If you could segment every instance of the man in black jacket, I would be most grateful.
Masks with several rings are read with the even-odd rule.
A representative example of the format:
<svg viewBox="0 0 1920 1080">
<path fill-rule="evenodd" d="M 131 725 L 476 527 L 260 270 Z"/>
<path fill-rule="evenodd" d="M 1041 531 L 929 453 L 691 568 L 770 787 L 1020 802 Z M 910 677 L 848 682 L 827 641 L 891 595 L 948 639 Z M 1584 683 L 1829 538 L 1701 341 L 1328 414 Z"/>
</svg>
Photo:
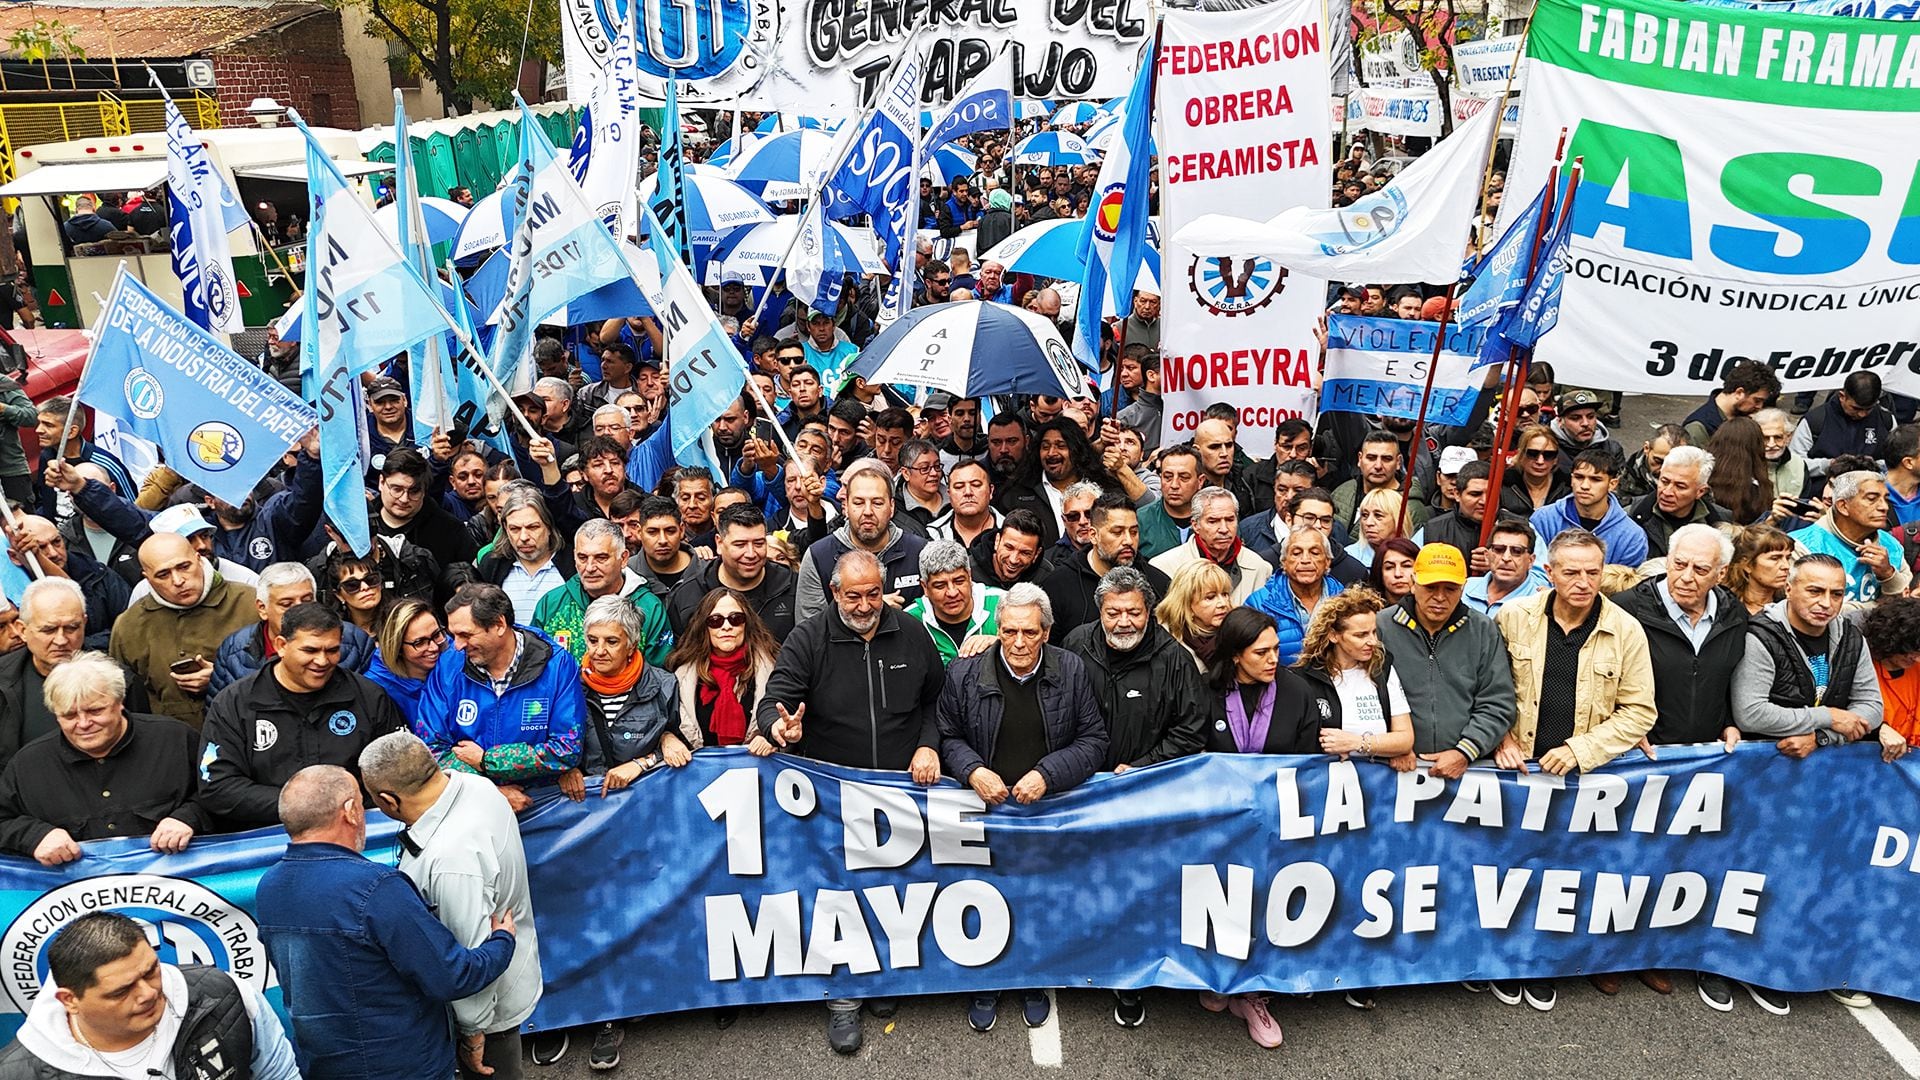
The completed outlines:
<svg viewBox="0 0 1920 1080">
<path fill-rule="evenodd" d="M 321 763 L 355 770 L 360 752 L 376 737 L 405 728 L 407 723 L 386 693 L 368 679 L 341 668 L 341 620 L 322 605 L 311 603 L 293 606 L 282 617 L 273 660 L 225 689 L 210 703 L 202 730 L 201 803 L 227 830 L 237 831 L 277 824 L 279 789 L 300 769 Z"/>
<path fill-rule="evenodd" d="M 16 754 L 0 777 L 0 848 L 54 867 L 80 858 L 79 841 L 150 836 L 151 849 L 168 854 L 183 851 L 193 836 L 207 831 L 208 821 L 196 801 L 196 742 L 192 729 L 170 718 L 125 712 L 123 703 L 128 683 L 125 669 L 102 653 L 83 653 L 52 671 L 45 683 L 45 701 L 58 723 L 58 731 L 35 739 Z"/>
<path fill-rule="evenodd" d="M 697 573 L 676 585 L 668 596 L 667 617 L 677 639 L 683 636 L 702 599 L 715 588 L 726 587 L 745 595 L 778 643 L 784 640 L 795 626 L 794 599 L 797 578 L 792 570 L 767 559 L 767 522 L 762 511 L 748 504 L 728 507 L 718 515 L 715 549 L 717 560 L 703 565 Z"/>
<path fill-rule="evenodd" d="M 1433 516 L 1416 535 L 1415 543 L 1446 543 L 1468 555 L 1470 573 L 1478 575 L 1490 569 L 1489 555 L 1482 549 L 1480 539 L 1491 471 L 1487 462 L 1475 460 L 1463 464 L 1455 475 L 1459 499 L 1455 508 Z"/>
<path fill-rule="evenodd" d="M 973 565 L 975 580 L 995 588 L 1008 588 L 1017 583 L 1042 581 L 1052 570 L 1051 562 L 1045 555 L 1043 527 L 1033 511 L 1021 509 L 1006 514 L 999 526 L 979 535 L 968 548 Z"/>
<path fill-rule="evenodd" d="M 57 730 L 56 719 L 44 703 L 44 681 L 56 667 L 69 661 L 82 651 L 88 613 L 80 586 L 67 578 L 52 577 L 29 584 L 21 596 L 19 624 L 24 647 L 0 656 L 0 769 L 27 743 Z M 136 713 L 148 712 L 148 698 L 144 683 L 123 666 L 128 682 L 122 700 L 127 710 Z"/>
<path fill-rule="evenodd" d="M 1131 567 L 1143 574 L 1156 595 L 1165 595 L 1170 583 L 1168 576 L 1138 557 L 1139 535 L 1138 514 L 1131 500 L 1119 492 L 1108 492 L 1097 498 L 1091 512 L 1094 533 L 1090 546 L 1063 559 L 1041 583 L 1052 605 L 1052 643 L 1061 645 L 1071 632 L 1098 619 L 1095 595 L 1103 577 L 1117 567 Z"/>
<path fill-rule="evenodd" d="M 840 555 L 831 573 L 832 605 L 796 626 L 784 642 L 756 712 L 755 728 L 796 754 L 849 767 L 909 771 L 915 782 L 930 786 L 941 776 L 935 708 L 945 680 L 945 668 L 932 638 L 919 623 L 885 603 L 882 565 L 872 553 L 857 548 Z M 835 1053 L 853 1054 L 861 1047 L 860 1002 L 844 999 L 829 1002 L 828 1039 Z M 875 1015 L 892 1016 L 891 1002 L 875 1001 Z"/>
</svg>

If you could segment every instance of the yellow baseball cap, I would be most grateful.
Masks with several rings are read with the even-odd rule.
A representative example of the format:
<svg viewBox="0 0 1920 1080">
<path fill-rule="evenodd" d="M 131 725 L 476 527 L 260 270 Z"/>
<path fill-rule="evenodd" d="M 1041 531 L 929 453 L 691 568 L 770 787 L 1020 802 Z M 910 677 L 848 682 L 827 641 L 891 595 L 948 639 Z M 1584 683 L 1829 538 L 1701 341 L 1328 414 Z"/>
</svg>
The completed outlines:
<svg viewBox="0 0 1920 1080">
<path fill-rule="evenodd" d="M 1464 585 L 1467 578 L 1467 566 L 1461 551 L 1452 545 L 1443 543 L 1430 543 L 1423 546 L 1415 560 L 1413 570 L 1415 584 L 1430 585 L 1445 583 Z"/>
</svg>

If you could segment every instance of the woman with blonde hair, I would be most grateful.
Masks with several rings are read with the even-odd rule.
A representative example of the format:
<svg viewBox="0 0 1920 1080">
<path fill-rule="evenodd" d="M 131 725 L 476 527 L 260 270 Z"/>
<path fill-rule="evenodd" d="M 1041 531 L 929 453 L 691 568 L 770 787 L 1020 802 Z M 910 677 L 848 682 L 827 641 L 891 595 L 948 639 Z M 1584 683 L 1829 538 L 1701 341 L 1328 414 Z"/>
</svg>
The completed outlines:
<svg viewBox="0 0 1920 1080">
<path fill-rule="evenodd" d="M 444 655 L 451 655 L 450 644 L 439 617 L 432 605 L 418 598 L 405 598 L 394 604 L 376 638 L 377 650 L 365 675 L 388 693 L 410 724 L 416 723 L 419 701 L 427 678 Z"/>
<path fill-rule="evenodd" d="M 1363 565 L 1372 566 L 1377 549 L 1388 539 L 1407 536 L 1406 527 L 1408 523 L 1403 516 L 1404 500 L 1400 492 L 1392 489 L 1377 489 L 1365 495 L 1358 505 L 1355 521 L 1359 536 L 1347 547 L 1347 552 Z"/>
<path fill-rule="evenodd" d="M 1154 615 L 1170 634 L 1193 654 L 1199 667 L 1205 671 L 1213 655 L 1215 633 L 1229 611 L 1233 609 L 1231 578 L 1223 568 L 1210 561 L 1201 561 L 1184 566 L 1172 577 L 1166 595 L 1155 608 Z"/>
<path fill-rule="evenodd" d="M 1499 506 L 1502 511 L 1527 517 L 1536 510 L 1570 494 L 1571 488 L 1567 476 L 1559 468 L 1561 454 L 1558 441 L 1551 428 L 1541 423 L 1520 430 L 1516 442 L 1517 448 L 1504 474 Z"/>
</svg>

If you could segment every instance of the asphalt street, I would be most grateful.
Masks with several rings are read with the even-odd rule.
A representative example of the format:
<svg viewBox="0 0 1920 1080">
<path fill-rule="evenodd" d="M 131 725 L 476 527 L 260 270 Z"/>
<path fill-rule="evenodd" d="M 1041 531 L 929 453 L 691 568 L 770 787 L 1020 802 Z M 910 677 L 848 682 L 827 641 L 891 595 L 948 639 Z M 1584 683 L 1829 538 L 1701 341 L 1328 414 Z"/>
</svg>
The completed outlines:
<svg viewBox="0 0 1920 1080">
<path fill-rule="evenodd" d="M 1016 997 L 1007 997 L 996 1029 L 982 1036 L 968 1028 L 964 996 L 906 999 L 893 1021 L 865 1018 L 865 1048 L 856 1056 L 841 1059 L 829 1050 L 824 1039 L 825 1009 L 816 1003 L 745 1011 L 731 1029 L 720 1030 L 706 1010 L 631 1021 L 618 1072 L 591 1072 L 583 1038 L 556 1067 L 527 1069 L 531 1080 L 570 1080 L 601 1075 L 670 1075 L 690 1079 L 748 1076 L 998 1078 L 1074 1074 L 1108 1077 L 1364 1076 L 1369 1077 L 1551 1076 L 1561 1080 L 1657 1077 L 1920 1077 L 1920 1004 L 1880 998 L 1870 1010 L 1849 1009 L 1823 994 L 1794 996 L 1790 1016 L 1771 1016 L 1741 993 L 1729 1013 L 1711 1011 L 1698 996 L 1690 974 L 1675 973 L 1676 992 L 1663 998 L 1630 977 L 1617 997 L 1605 997 L 1582 978 L 1560 979 L 1558 1006 L 1547 1014 L 1448 984 L 1381 990 L 1374 1012 L 1355 1011 L 1335 995 L 1274 998 L 1271 1008 L 1286 1033 L 1282 1048 L 1265 1051 L 1248 1040 L 1242 1021 L 1203 1010 L 1191 992 L 1149 991 L 1147 1024 L 1131 1031 L 1113 1023 L 1111 995 L 1091 990 L 1056 991 L 1053 1020 L 1040 1030 L 1023 1027 Z M 1612 434 L 1632 453 L 1655 422 L 1680 419 L 1698 403 L 1695 399 L 1635 394 L 1625 399 L 1623 422 Z"/>
</svg>

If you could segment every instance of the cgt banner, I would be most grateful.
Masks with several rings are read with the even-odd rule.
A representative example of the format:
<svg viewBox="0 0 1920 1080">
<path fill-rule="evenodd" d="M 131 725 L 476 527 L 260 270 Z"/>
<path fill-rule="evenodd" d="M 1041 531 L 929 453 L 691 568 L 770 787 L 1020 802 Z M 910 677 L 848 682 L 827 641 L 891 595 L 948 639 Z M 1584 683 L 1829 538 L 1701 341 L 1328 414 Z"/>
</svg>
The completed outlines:
<svg viewBox="0 0 1920 1080">
<path fill-rule="evenodd" d="M 1035 99 L 1103 99 L 1126 93 L 1149 24 L 1148 0 L 967 0 L 953 5 L 914 0 L 559 0 L 569 99 L 586 102 L 600 68 L 609 62 L 629 3 L 638 3 L 640 93 L 652 100 L 662 100 L 669 71 L 677 75 L 684 105 L 724 105 L 813 115 L 851 115 L 874 97 L 891 61 L 915 26 L 931 26 L 924 104 L 946 104 L 1011 41 L 1017 96 Z"/>
<path fill-rule="evenodd" d="M 1542 184 L 1564 130 L 1571 133 L 1565 156 L 1585 159 L 1566 292 L 1557 331 L 1542 339 L 1538 355 L 1575 382 L 1666 394 L 1701 395 L 1716 388 L 1730 365 L 1750 358 L 1773 366 L 1788 391 L 1835 387 L 1852 371 L 1875 370 L 1891 389 L 1920 394 L 1920 177 L 1913 140 L 1885 138 L 1920 121 L 1920 23 L 1745 11 L 1663 0 L 1621 0 L 1605 3 L 1541 0 L 1528 41 L 1528 98 L 1510 173 L 1520 191 Z"/>
<path fill-rule="evenodd" d="M 1920 998 L 1920 975 L 1885 931 L 1911 917 L 1920 804 L 1920 764 L 1881 764 L 1875 747 L 1840 747 L 1796 762 L 1761 744 L 1726 753 L 1717 746 L 1679 747 L 1569 779 L 1474 768 L 1458 781 L 1317 757 L 1202 755 L 1095 780 L 1037 804 L 986 809 L 972 791 L 948 782 L 923 790 L 901 776 L 704 749 L 683 769 L 653 771 L 626 793 L 572 804 L 550 794 L 522 818 L 547 988 L 532 1031 L 705 1006 L 1047 986 L 1311 990 L 1661 968 L 1710 970 L 1791 992 L 1843 986 Z M 25 1009 L 45 974 L 44 945 L 63 923 L 88 910 L 115 907 L 148 923 L 166 958 L 221 963 L 279 1000 L 253 916 L 253 884 L 284 846 L 279 833 L 197 841 L 183 856 L 157 857 L 135 842 L 89 844 L 83 861 L 55 871 L 16 859 L 0 863 L 0 941 L 5 957 L 4 1008 Z M 381 824 L 376 858 L 391 859 L 391 824 Z"/>
<path fill-rule="evenodd" d="M 1239 444 L 1256 458 L 1270 452 L 1277 422 L 1313 414 L 1310 368 L 1318 352 L 1314 326 L 1325 305 L 1324 282 L 1290 273 L 1267 256 L 1199 258 L 1169 239 L 1202 214 L 1224 214 L 1264 221 L 1283 208 L 1325 205 L 1330 177 L 1331 95 L 1320 3 L 1310 0 L 1274 0 L 1250 9 L 1216 12 L 1165 10 L 1157 69 L 1157 142 L 1161 155 L 1163 236 L 1169 238 L 1161 262 L 1164 328 L 1162 342 L 1163 444 L 1189 441 L 1206 406 L 1227 400 L 1240 407 Z"/>
</svg>

